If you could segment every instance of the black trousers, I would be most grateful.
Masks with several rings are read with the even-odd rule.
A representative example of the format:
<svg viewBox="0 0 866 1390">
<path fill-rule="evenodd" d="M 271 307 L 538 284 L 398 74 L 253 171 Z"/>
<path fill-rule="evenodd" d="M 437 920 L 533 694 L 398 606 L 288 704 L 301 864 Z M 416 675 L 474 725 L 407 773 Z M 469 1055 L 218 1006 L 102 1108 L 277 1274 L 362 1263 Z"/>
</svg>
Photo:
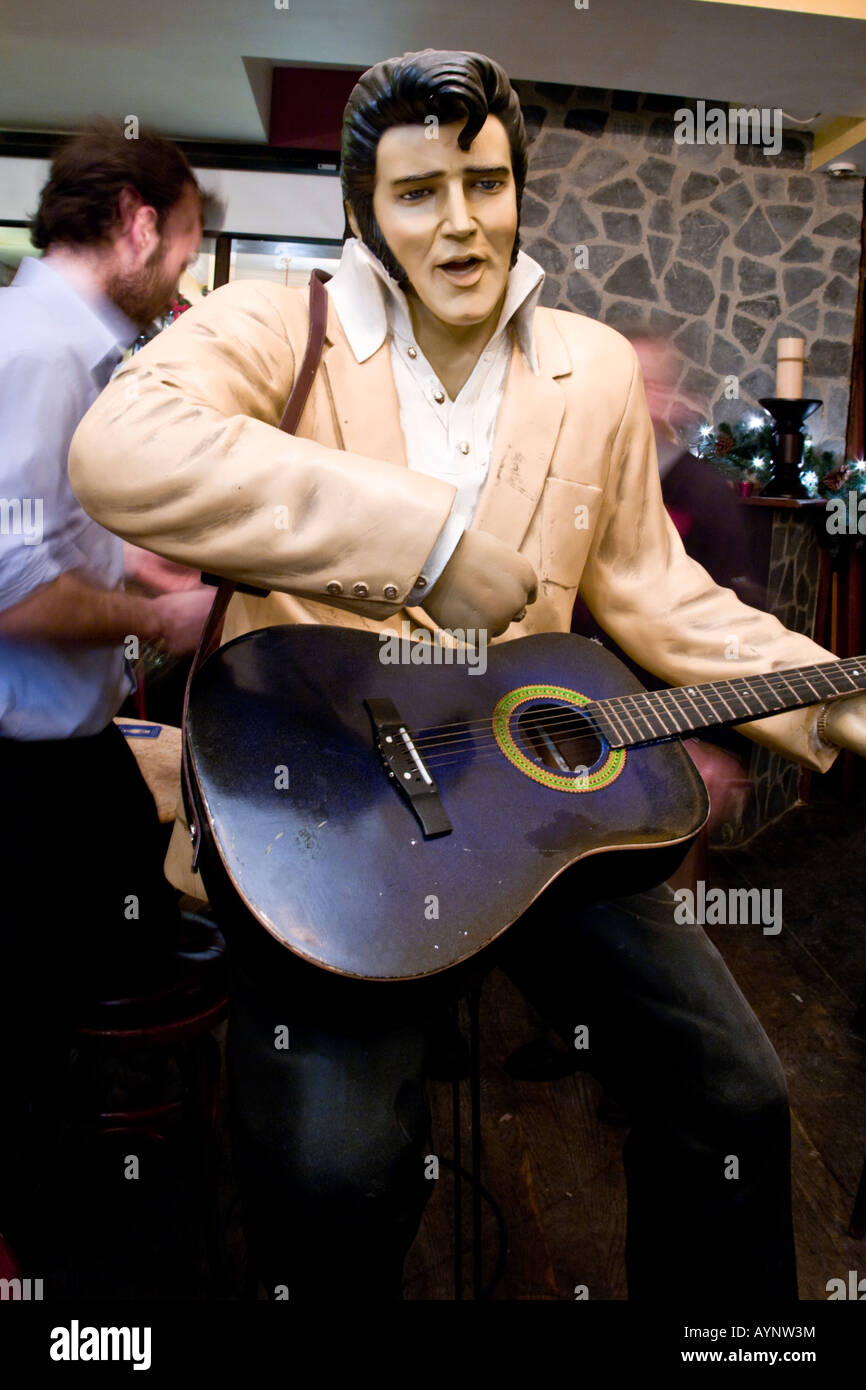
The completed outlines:
<svg viewBox="0 0 866 1390">
<path fill-rule="evenodd" d="M 629 1201 L 626 1258 L 630 1299 L 649 1301 L 676 1298 L 795 1300 L 797 1293 L 791 1212 L 789 1119 L 784 1074 L 775 1052 L 719 954 L 700 927 L 673 922 L 674 895 L 664 886 L 650 893 L 580 909 L 561 891 L 547 895 L 488 953 L 570 1046 L 578 1026 L 588 1029 L 587 1065 L 627 1108 L 632 1122 L 623 1153 Z M 432 1183 L 424 1177 L 424 1157 L 431 1149 L 423 1074 L 432 1031 L 433 998 L 412 984 L 379 986 L 341 980 L 299 964 L 267 969 L 235 957 L 229 1029 L 232 1139 L 248 1241 L 269 1296 L 284 1285 L 291 1298 L 323 1299 L 350 1286 L 354 1297 L 400 1297 L 402 1261 L 416 1233 Z"/>
<path fill-rule="evenodd" d="M 53 741 L 0 740 L 0 1111 L 4 1120 L 0 1154 L 0 1228 L 25 1261 L 46 1215 L 54 1143 L 62 1116 L 63 1088 L 72 1024 L 88 1000 L 124 998 L 158 989 L 169 976 L 179 923 L 175 897 L 163 875 L 164 842 L 154 802 L 126 740 L 113 723 L 95 736 Z"/>
</svg>

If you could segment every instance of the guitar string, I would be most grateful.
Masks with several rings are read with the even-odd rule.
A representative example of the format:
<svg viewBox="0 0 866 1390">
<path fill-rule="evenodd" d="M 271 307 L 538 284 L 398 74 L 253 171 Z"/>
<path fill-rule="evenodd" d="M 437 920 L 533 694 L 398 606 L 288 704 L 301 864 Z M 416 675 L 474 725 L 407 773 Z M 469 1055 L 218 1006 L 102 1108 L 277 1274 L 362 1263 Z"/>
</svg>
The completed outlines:
<svg viewBox="0 0 866 1390">
<path fill-rule="evenodd" d="M 444 751 L 425 752 L 424 761 L 426 768 L 431 769 L 462 760 L 491 759 L 491 755 L 500 755 L 502 750 L 490 723 L 487 728 L 478 730 L 461 738 L 454 738 L 449 746 L 444 743 L 435 746 Z M 638 736 L 626 743 L 614 744 L 597 733 L 577 736 L 568 751 L 575 765 L 568 771 L 574 771 L 577 766 L 591 766 L 600 760 L 601 752 L 599 745 L 602 740 L 615 751 L 620 748 L 627 749 L 642 745 L 646 746 L 663 741 L 683 741 L 691 731 L 687 729 L 658 735 L 655 739 Z M 413 745 L 417 748 L 417 740 L 413 739 Z"/>
<path fill-rule="evenodd" d="M 848 669 L 862 666 L 866 672 L 866 655 L 828 663 L 824 663 L 805 668 L 791 668 L 691 686 L 669 686 L 657 691 L 642 690 L 588 702 L 593 705 L 613 704 L 626 699 L 658 700 L 659 697 L 685 695 L 693 691 L 708 699 L 712 696 L 721 700 L 721 687 L 728 687 L 728 694 L 739 698 L 736 687 L 746 687 L 756 680 L 781 681 L 788 685 L 792 685 L 792 678 L 810 685 L 808 677 L 813 674 L 821 678 L 830 680 L 829 671 L 841 671 L 850 676 Z M 487 719 L 472 721 L 450 721 L 440 725 L 426 726 L 424 731 L 432 732 L 458 725 L 485 724 Z M 855 690 L 833 691 L 832 695 L 852 694 L 863 687 L 855 685 Z M 817 697 L 816 702 L 832 696 Z"/>
<path fill-rule="evenodd" d="M 415 748 L 425 747 L 424 761 L 429 770 L 462 761 L 493 762 L 502 752 L 493 730 L 492 718 L 473 721 L 452 721 L 451 725 L 432 726 L 429 732 L 450 727 L 458 731 L 446 738 L 437 740 L 412 735 Z M 608 701 L 598 701 L 580 709 L 568 705 L 548 707 L 546 713 L 536 705 L 531 713 L 535 712 L 540 716 L 538 722 L 546 730 L 555 725 L 554 732 L 562 736 L 570 724 L 576 729 L 592 723 L 593 705 L 602 706 Z M 585 766 L 591 766 L 600 759 L 599 733 L 578 736 L 575 745 L 569 751 L 574 766 L 567 770 L 572 773 Z M 680 692 L 687 695 L 690 687 L 672 687 L 658 692 L 635 692 L 659 698 Z M 757 678 L 771 683 L 770 678 L 775 676 L 777 685 L 781 681 L 793 689 L 792 681 L 787 674 L 768 673 Z M 634 712 L 619 710 L 616 717 L 619 723 L 626 717 L 637 727 Z M 864 665 L 855 658 L 848 658 L 845 662 L 833 663 L 834 668 Z M 659 736 L 669 735 L 688 735 L 689 727 L 683 730 L 661 730 Z M 563 771 L 543 762 L 535 755 L 536 766 L 547 768 L 550 772 Z M 670 717 L 679 713 L 670 703 L 662 711 Z M 799 671 L 791 671 L 789 676 L 811 684 Z M 634 746 L 642 741 L 639 735 L 632 743 L 613 745 L 606 740 L 611 747 Z M 730 717 L 730 706 L 719 691 L 716 703 L 726 705 Z M 730 685 L 734 682 L 719 682 L 712 685 Z M 644 721 L 652 728 L 646 716 L 641 712 Z M 745 682 L 756 677 L 737 678 Z M 613 697 L 617 700 L 635 698 L 627 697 Z M 735 722 L 742 722 L 744 717 L 740 715 Z M 712 688 L 704 686 L 704 693 Z M 583 762 L 584 749 L 587 761 Z M 702 687 L 692 687 L 699 692 Z M 810 693 L 814 697 L 814 687 Z"/>
<path fill-rule="evenodd" d="M 476 751 L 470 748 L 465 748 L 424 760 L 426 768 L 431 771 L 453 763 L 475 761 L 493 762 L 503 755 L 499 745 L 494 742 L 480 747 Z M 590 768 L 599 760 L 598 739 L 586 740 L 588 745 L 585 758 L 578 752 L 573 767 L 569 767 L 565 770 L 539 761 L 537 755 L 533 760 L 540 766 L 546 767 L 549 771 L 563 775 L 574 772 L 578 767 Z"/>
<path fill-rule="evenodd" d="M 603 715 L 605 706 L 613 709 L 624 701 L 643 701 L 647 707 L 646 713 L 653 713 L 653 704 L 661 705 L 664 713 L 673 713 L 672 706 L 685 696 L 691 702 L 698 696 L 711 704 L 714 700 L 719 709 L 728 703 L 725 697 L 742 700 L 738 690 L 755 681 L 765 681 L 777 693 L 784 695 L 784 685 L 792 689 L 795 680 L 806 686 L 812 685 L 806 671 L 821 679 L 830 679 L 826 672 L 831 668 L 829 663 L 822 667 L 793 669 L 788 672 L 774 672 L 687 687 L 667 687 L 659 691 L 639 691 L 589 702 L 583 709 L 598 708 Z M 483 725 L 489 722 L 489 718 L 471 721 L 455 721 L 421 728 L 418 735 L 435 734 L 449 727 Z M 856 693 L 863 686 L 855 684 L 853 689 L 833 691 L 821 696 L 813 688 L 801 692 L 809 697 L 809 703 L 817 703 L 824 699 Z M 835 671 L 859 665 L 866 668 L 866 657 L 849 659 L 831 665 Z M 761 711 L 748 711 L 737 717 L 737 721 L 752 717 Z M 634 711 L 623 709 L 618 712 L 633 719 Z M 749 690 L 750 694 L 760 699 L 760 692 Z M 569 706 L 567 712 L 575 713 L 575 706 Z"/>
<path fill-rule="evenodd" d="M 578 708 L 568 705 L 554 706 L 543 721 L 546 726 L 556 725 L 559 733 L 573 720 L 575 730 L 595 715 L 605 719 L 607 706 L 614 721 L 625 726 L 627 722 L 637 728 L 636 716 L 649 725 L 651 717 L 663 722 L 663 715 L 675 720 L 685 715 L 688 721 L 685 729 L 673 730 L 661 727 L 658 736 L 706 726 L 694 723 L 692 710 L 678 708 L 678 701 L 688 700 L 693 706 L 696 698 L 700 698 L 723 716 L 721 722 L 744 722 L 762 713 L 779 713 L 793 706 L 784 703 L 778 711 L 747 710 L 743 713 L 731 712 L 730 699 L 745 703 L 736 688 L 728 688 L 726 698 L 720 687 L 732 687 L 757 680 L 765 681 L 773 694 L 786 695 L 783 686 L 788 686 L 788 696 L 795 681 L 812 686 L 804 672 L 808 670 L 826 680 L 830 663 L 823 667 L 797 669 L 785 674 L 773 672 L 691 687 L 670 687 L 654 692 L 635 692 L 629 695 L 609 697 Z M 481 720 L 457 721 L 422 728 L 412 737 L 416 748 L 432 749 L 472 736 L 473 731 L 492 728 L 491 716 Z M 856 688 L 819 695 L 813 687 L 794 694 L 806 696 L 805 704 L 818 703 L 822 700 L 856 693 Z M 844 662 L 832 663 L 834 670 L 866 664 L 866 659 L 848 658 Z M 639 702 L 636 709 L 622 708 L 624 700 Z M 440 740 L 439 733 L 450 728 L 458 731 Z M 759 691 L 749 691 L 754 697 L 761 698 Z"/>
<path fill-rule="evenodd" d="M 624 746 L 692 732 L 726 723 L 743 723 L 755 718 L 762 713 L 767 717 L 795 707 L 789 704 L 773 709 L 735 713 L 723 699 L 709 712 L 721 714 L 719 719 L 708 718 L 706 724 L 695 719 L 693 711 L 682 711 L 671 705 L 665 706 L 660 714 L 650 711 L 619 709 L 607 715 L 602 701 L 577 709 L 568 706 L 536 707 L 524 712 L 523 719 L 535 714 L 538 725 L 561 736 L 575 735 L 588 724 L 601 736 L 606 737 L 597 721 L 605 721 L 615 736 L 606 740 L 611 746 Z M 449 726 L 456 731 L 443 738 L 424 736 L 425 731 L 412 735 L 414 746 L 426 756 L 436 750 L 476 740 L 478 736 L 494 737 L 492 719 L 455 723 Z M 628 742 L 621 745 L 614 724 L 620 724 L 625 730 Z M 813 691 L 800 707 L 817 702 Z M 642 719 L 649 729 L 649 735 L 639 727 L 638 718 Z M 653 728 L 652 719 L 661 727 Z M 664 715 L 673 726 L 665 724 Z"/>
</svg>

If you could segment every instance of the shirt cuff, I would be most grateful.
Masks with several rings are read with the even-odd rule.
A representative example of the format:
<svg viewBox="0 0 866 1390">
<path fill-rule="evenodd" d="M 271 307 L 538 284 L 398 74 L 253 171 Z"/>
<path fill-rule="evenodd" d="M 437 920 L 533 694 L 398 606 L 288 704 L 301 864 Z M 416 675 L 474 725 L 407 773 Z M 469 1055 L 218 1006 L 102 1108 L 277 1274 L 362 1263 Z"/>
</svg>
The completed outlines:
<svg viewBox="0 0 866 1390">
<path fill-rule="evenodd" d="M 417 583 L 405 601 L 405 606 L 422 606 L 449 561 L 466 528 L 466 517 L 461 513 L 451 513 L 423 567 Z"/>
<path fill-rule="evenodd" d="M 839 751 L 839 746 L 831 742 L 827 735 L 825 721 L 830 707 L 827 703 L 823 703 L 819 709 L 814 731 L 819 747 L 825 749 L 831 749 L 837 752 Z"/>
</svg>

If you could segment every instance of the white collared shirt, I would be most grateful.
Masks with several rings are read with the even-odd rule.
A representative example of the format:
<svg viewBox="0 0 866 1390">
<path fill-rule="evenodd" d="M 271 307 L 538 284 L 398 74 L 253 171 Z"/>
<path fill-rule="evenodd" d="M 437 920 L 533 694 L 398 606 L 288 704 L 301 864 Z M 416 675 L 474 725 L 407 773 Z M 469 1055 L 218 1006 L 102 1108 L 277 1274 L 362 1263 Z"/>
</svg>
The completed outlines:
<svg viewBox="0 0 866 1390">
<path fill-rule="evenodd" d="M 409 468 L 443 479 L 457 489 L 450 515 L 423 569 L 424 582 L 410 593 L 407 604 L 421 603 L 444 568 L 465 529 L 471 525 L 490 466 L 496 424 L 515 339 L 534 375 L 539 371 L 533 332 L 534 313 L 544 279 L 543 267 L 521 251 L 509 274 L 505 298 L 497 327 L 456 398 L 452 400 L 417 343 L 406 296 L 375 255 L 357 237 L 346 241 L 339 268 L 327 287 L 356 360 L 363 363 L 388 340 Z"/>
<path fill-rule="evenodd" d="M 71 491 L 66 461 L 73 433 L 139 331 L 110 300 L 88 299 L 48 260 L 25 257 L 12 284 L 0 291 L 0 612 L 20 603 L 36 590 L 74 569 L 85 582 L 102 589 L 116 589 L 123 581 L 123 542 L 88 517 Z M 134 686 L 120 641 L 97 646 L 35 641 L 22 642 L 0 637 L 0 739 L 45 740 L 96 734 L 104 729 Z"/>
</svg>

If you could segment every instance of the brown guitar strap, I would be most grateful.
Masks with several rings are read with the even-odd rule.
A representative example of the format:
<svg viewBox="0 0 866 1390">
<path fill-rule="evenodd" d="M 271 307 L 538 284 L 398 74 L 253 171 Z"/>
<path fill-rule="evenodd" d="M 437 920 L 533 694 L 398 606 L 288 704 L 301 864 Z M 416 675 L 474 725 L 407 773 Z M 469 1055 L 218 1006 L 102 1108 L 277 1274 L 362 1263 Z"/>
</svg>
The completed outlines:
<svg viewBox="0 0 866 1390">
<path fill-rule="evenodd" d="M 191 686 L 200 665 L 219 645 L 225 614 L 230 600 L 236 590 L 263 597 L 270 591 L 204 573 L 202 580 L 217 585 L 217 590 L 190 666 L 184 694 L 182 718 L 182 782 L 193 848 L 192 871 L 197 869 L 201 844 L 201 827 L 192 794 L 190 762 L 187 733 L 187 719 Z M 328 297 L 324 286 L 332 276 L 323 270 L 313 269 L 310 280 L 309 329 L 305 352 L 279 427 L 289 433 L 295 433 L 322 356 L 327 325 Z"/>
</svg>

